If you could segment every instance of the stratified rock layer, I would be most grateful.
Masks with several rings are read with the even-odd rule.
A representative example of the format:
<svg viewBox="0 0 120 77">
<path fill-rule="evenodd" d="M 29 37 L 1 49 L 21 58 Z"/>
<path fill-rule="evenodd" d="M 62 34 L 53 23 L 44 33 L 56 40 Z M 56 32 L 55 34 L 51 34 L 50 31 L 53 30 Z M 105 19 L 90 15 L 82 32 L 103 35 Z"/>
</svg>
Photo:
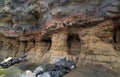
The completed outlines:
<svg viewBox="0 0 120 77">
<path fill-rule="evenodd" d="M 15 56 L 19 56 L 25 54 L 27 55 L 28 63 L 29 64 L 39 64 L 44 62 L 48 62 L 57 57 L 65 57 L 69 60 L 74 60 L 77 64 L 78 66 L 83 65 L 101 65 L 107 68 L 114 70 L 120 70 L 120 24 L 120 1 L 118 0 L 1 0 L 0 5 L 0 55 L 2 59 L 7 57 L 10 56 L 14 57 Z"/>
</svg>

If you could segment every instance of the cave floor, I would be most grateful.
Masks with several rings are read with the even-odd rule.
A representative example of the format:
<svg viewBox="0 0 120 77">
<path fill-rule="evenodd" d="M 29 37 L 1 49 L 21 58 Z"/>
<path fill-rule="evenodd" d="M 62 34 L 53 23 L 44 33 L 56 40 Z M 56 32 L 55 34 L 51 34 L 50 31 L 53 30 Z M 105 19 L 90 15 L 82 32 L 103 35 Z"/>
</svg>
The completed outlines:
<svg viewBox="0 0 120 77">
<path fill-rule="evenodd" d="M 114 72 L 110 70 L 106 69 L 102 67 L 91 66 L 87 67 L 89 66 L 85 67 L 78 67 L 73 70 L 69 73 L 62 77 L 120 77 L 120 76 L 119 72 Z"/>
</svg>

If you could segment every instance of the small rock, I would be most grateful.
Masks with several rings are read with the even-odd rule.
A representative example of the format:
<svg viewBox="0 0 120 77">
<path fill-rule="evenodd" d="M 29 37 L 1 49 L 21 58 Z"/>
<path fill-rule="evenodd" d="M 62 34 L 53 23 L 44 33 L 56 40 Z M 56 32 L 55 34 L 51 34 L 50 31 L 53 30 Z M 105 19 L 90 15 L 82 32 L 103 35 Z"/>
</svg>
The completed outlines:
<svg viewBox="0 0 120 77">
<path fill-rule="evenodd" d="M 51 73 L 52 77 L 59 77 L 63 76 L 63 73 L 62 72 L 58 70 L 59 71 L 52 71 Z"/>
<path fill-rule="evenodd" d="M 75 68 L 76 66 L 76 64 L 72 61 L 67 61 L 66 66 L 67 67 L 71 69 Z"/>
<path fill-rule="evenodd" d="M 56 65 L 65 67 L 70 69 L 74 67 L 75 67 L 75 63 L 72 61 L 66 61 L 66 59 L 63 59 L 59 61 L 56 63 Z"/>
<path fill-rule="evenodd" d="M 58 70 L 62 72 L 64 74 L 65 74 L 71 71 L 70 70 L 69 68 L 66 68 L 62 66 L 56 66 L 56 71 L 58 71 Z"/>
<path fill-rule="evenodd" d="M 20 77 L 35 77 L 35 74 L 31 72 L 33 71 L 28 70 L 24 73 L 26 74 L 24 74 Z"/>
<path fill-rule="evenodd" d="M 46 67 L 47 67 L 47 71 L 53 71 L 55 69 L 55 65 L 53 64 L 47 64 Z"/>
<path fill-rule="evenodd" d="M 75 68 L 75 66 L 73 64 L 70 68 L 71 70 Z"/>
<path fill-rule="evenodd" d="M 46 64 L 43 64 L 39 66 L 32 72 L 35 73 L 37 75 L 42 73 L 46 71 L 47 69 Z"/>
<path fill-rule="evenodd" d="M 65 59 L 65 57 L 56 57 L 58 58 L 54 58 L 51 62 L 50 60 L 50 64 L 55 64 L 60 61 Z"/>
<path fill-rule="evenodd" d="M 42 77 L 52 77 L 50 74 L 50 72 L 47 72 L 43 73 Z"/>
<path fill-rule="evenodd" d="M 43 75 L 41 74 L 39 75 L 36 76 L 38 77 L 43 77 Z"/>
</svg>

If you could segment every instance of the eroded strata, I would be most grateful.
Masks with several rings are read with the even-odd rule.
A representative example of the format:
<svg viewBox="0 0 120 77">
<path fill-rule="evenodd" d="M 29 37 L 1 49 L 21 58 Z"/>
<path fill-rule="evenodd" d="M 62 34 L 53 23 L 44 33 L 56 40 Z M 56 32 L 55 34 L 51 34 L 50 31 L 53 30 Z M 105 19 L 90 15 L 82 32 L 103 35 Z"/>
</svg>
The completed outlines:
<svg viewBox="0 0 120 77">
<path fill-rule="evenodd" d="M 59 56 L 63 56 L 67 58 L 69 60 L 74 60 L 78 65 L 95 64 L 102 65 L 108 68 L 115 70 L 120 70 L 120 24 L 120 1 L 118 0 L 1 0 L 0 5 L 0 51 L 1 59 L 5 58 L 9 56 L 19 56 L 23 54 L 27 54 L 28 63 L 33 63 L 37 64 L 50 61 L 54 58 Z"/>
</svg>

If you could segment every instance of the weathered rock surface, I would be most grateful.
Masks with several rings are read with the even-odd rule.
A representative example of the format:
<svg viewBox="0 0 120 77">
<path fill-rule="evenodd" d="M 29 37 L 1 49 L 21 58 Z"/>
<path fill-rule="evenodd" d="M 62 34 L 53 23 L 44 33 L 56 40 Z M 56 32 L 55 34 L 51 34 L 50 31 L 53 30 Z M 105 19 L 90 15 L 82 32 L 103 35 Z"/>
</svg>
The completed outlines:
<svg viewBox="0 0 120 77">
<path fill-rule="evenodd" d="M 115 71 L 118 70 L 120 71 L 120 21 L 120 1 L 118 0 L 0 0 L 0 55 L 1 59 L 2 59 L 9 56 L 18 56 L 23 54 L 27 54 L 28 64 L 35 64 L 46 63 L 52 60 L 57 57 L 65 57 L 69 60 L 74 60 L 77 64 L 78 66 L 82 65 L 86 65 L 90 64 L 95 65 L 101 65 L 105 67 Z"/>
</svg>

